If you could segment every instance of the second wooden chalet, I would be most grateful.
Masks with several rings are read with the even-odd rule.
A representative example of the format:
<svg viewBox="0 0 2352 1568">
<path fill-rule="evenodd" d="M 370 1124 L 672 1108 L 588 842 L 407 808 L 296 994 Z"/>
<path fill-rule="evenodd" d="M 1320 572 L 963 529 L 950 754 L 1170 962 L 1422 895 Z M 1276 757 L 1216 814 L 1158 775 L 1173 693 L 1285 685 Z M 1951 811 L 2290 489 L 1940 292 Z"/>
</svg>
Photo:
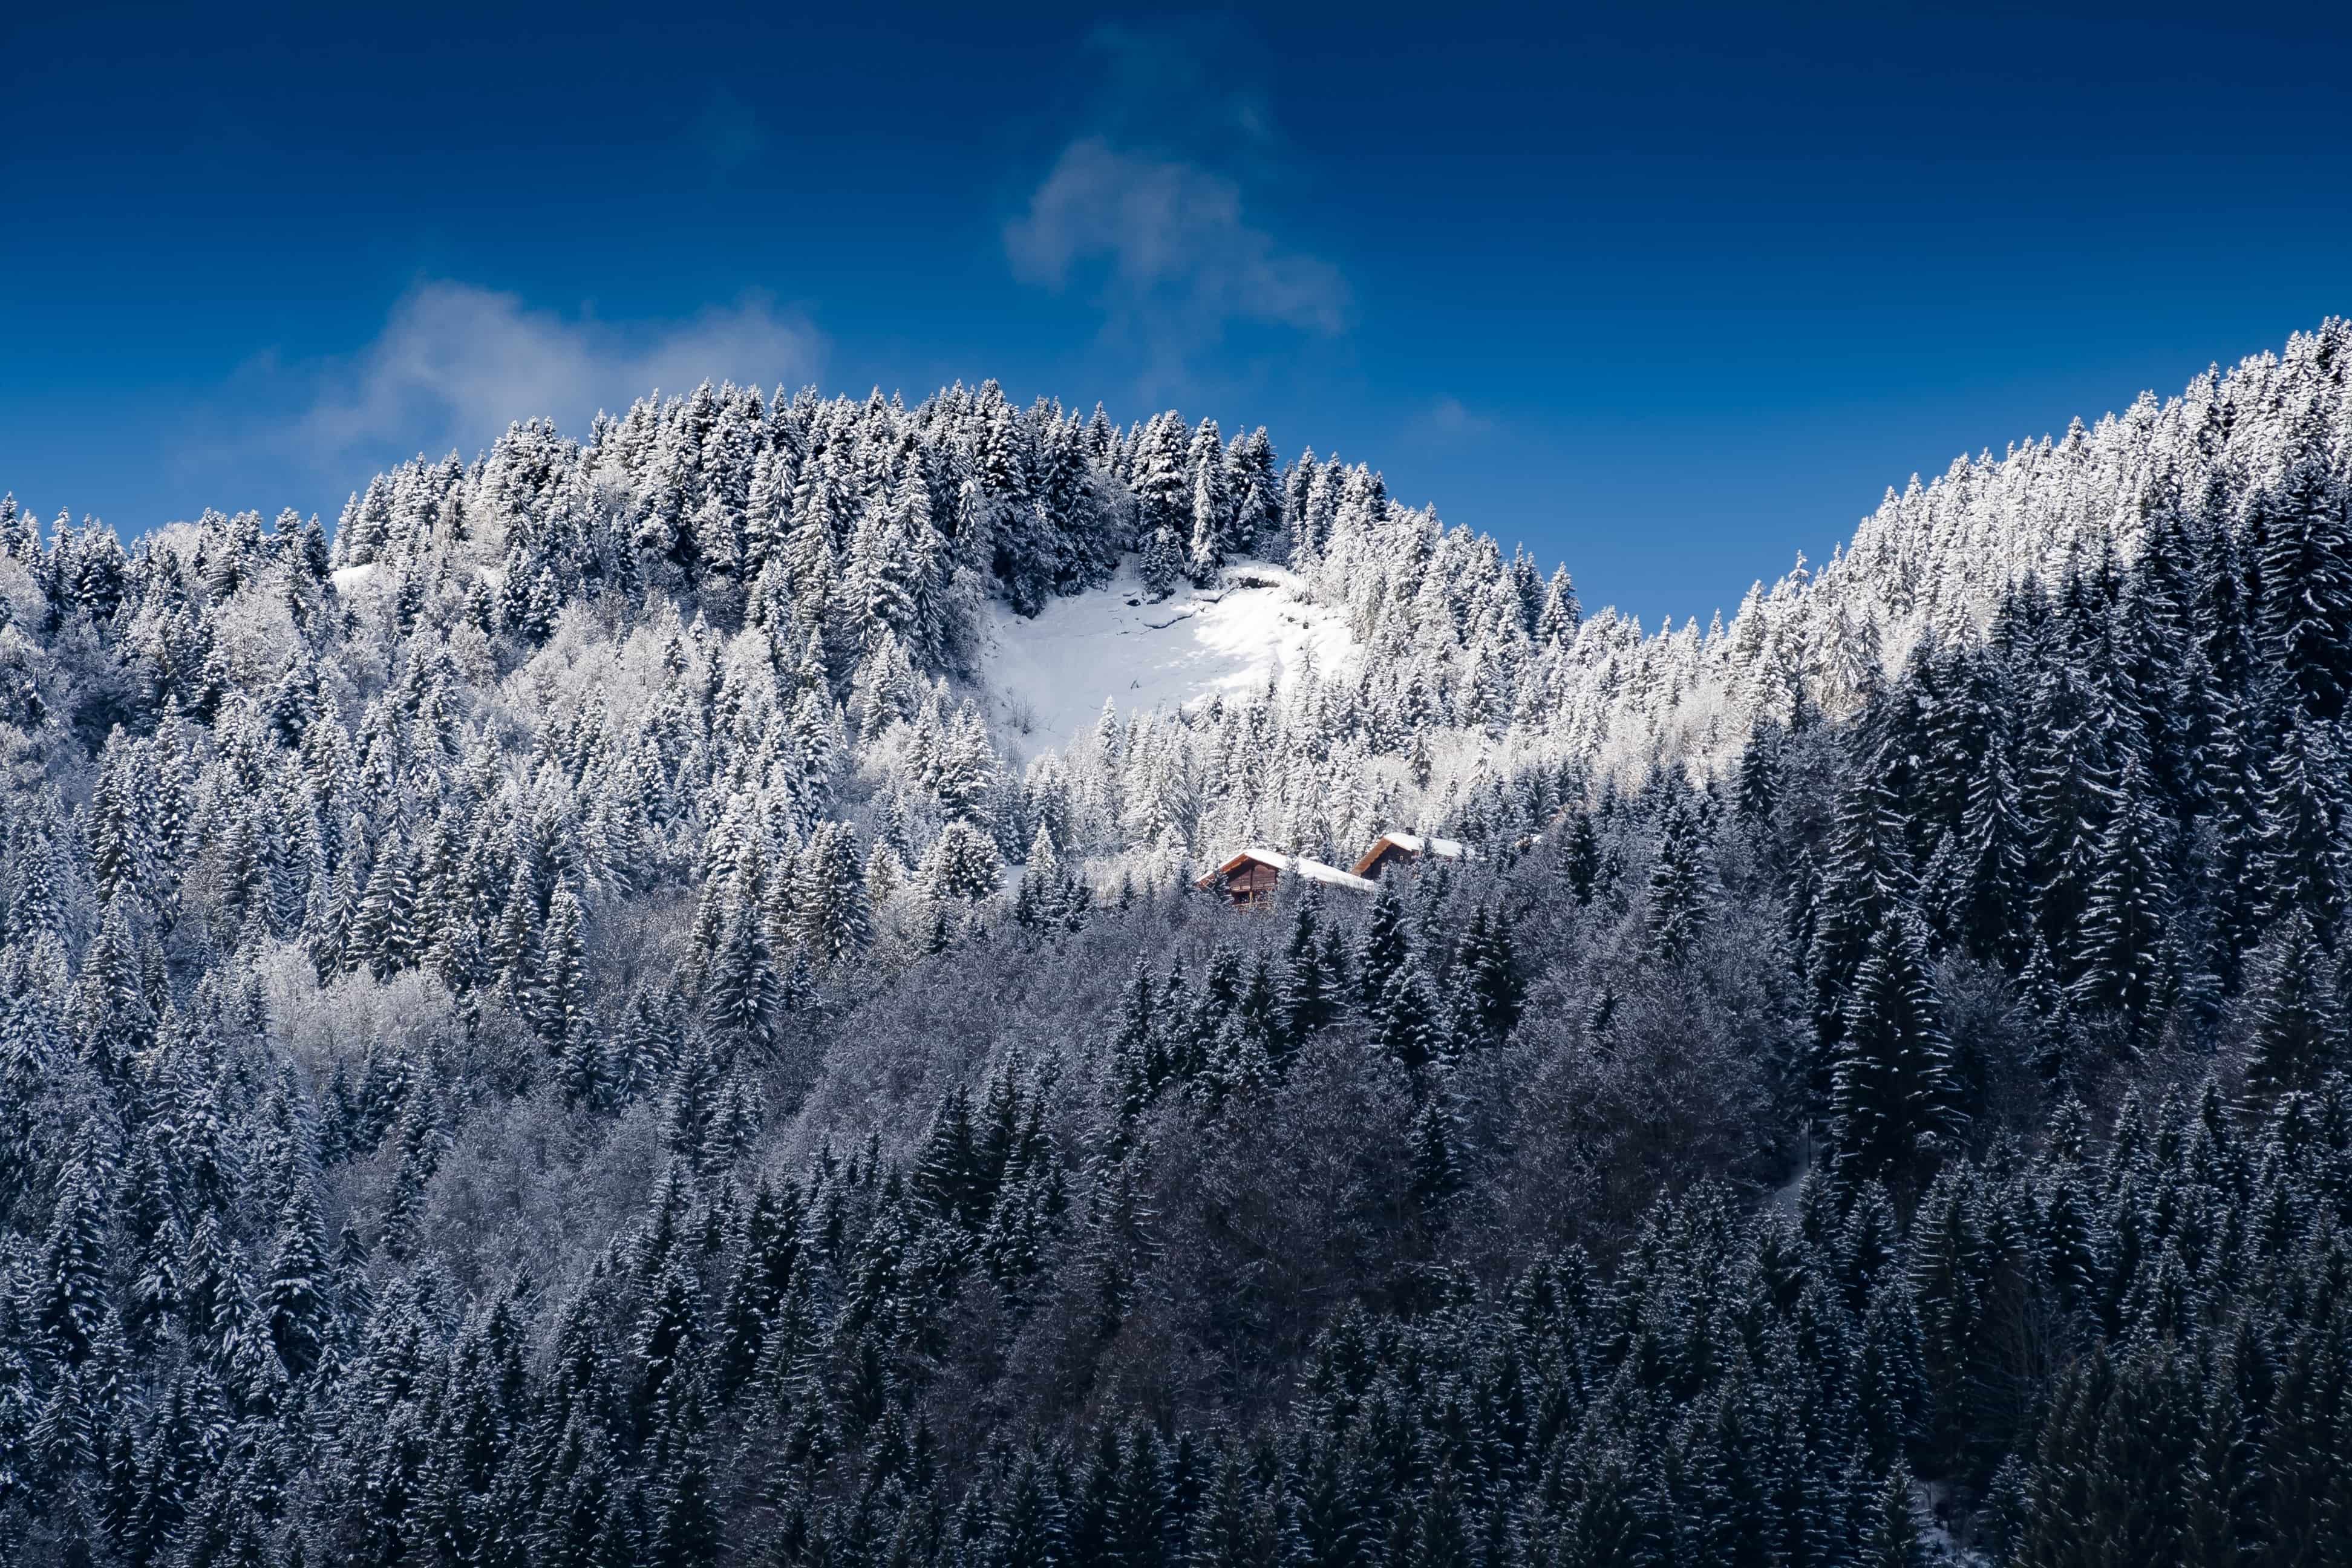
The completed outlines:
<svg viewBox="0 0 2352 1568">
<path fill-rule="evenodd" d="M 1360 893 L 1373 891 L 1373 884 L 1361 877 L 1314 860 L 1258 847 L 1243 849 L 1196 881 L 1197 888 L 1218 893 L 1236 908 L 1258 907 L 1270 902 L 1280 881 L 1286 876 Z"/>
<path fill-rule="evenodd" d="M 1475 858 L 1467 846 L 1456 840 L 1392 831 L 1382 835 L 1352 868 L 1352 876 L 1374 880 L 1391 868 L 1411 864 L 1427 855 L 1454 859 Z"/>
</svg>

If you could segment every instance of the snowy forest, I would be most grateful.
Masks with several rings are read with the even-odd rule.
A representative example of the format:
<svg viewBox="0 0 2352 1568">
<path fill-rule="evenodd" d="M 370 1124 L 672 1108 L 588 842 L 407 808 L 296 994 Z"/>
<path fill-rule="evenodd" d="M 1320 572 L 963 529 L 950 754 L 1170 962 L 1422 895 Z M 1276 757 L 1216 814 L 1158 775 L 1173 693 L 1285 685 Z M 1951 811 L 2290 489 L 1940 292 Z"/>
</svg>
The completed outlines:
<svg viewBox="0 0 2352 1568">
<path fill-rule="evenodd" d="M 99 1568 L 685 1568 L 701 1564 L 1604 1568 L 2352 1563 L 2352 326 L 2336 319 L 2181 393 L 1893 490 L 1832 561 L 1756 589 L 1727 625 L 1583 614 L 1570 575 L 1391 496 L 1375 468 L 1169 412 L 1135 423 L 959 385 L 917 405 L 708 384 L 599 418 L 583 439 L 524 422 L 476 458 L 420 459 L 370 479 L 336 520 L 209 514 L 139 535 L 0 505 L 0 1563 Z M 991 700 L 988 648 L 1060 600 L 1212 589 L 1255 572 L 1345 627 L 1347 652 L 1237 696 L 1103 715 L 1068 746 L 1031 746 Z M 1267 910 L 1234 910 L 1194 880 L 1244 845 L 1345 863 L 1391 828 L 1463 840 L 1360 892 L 1286 879 Z"/>
</svg>

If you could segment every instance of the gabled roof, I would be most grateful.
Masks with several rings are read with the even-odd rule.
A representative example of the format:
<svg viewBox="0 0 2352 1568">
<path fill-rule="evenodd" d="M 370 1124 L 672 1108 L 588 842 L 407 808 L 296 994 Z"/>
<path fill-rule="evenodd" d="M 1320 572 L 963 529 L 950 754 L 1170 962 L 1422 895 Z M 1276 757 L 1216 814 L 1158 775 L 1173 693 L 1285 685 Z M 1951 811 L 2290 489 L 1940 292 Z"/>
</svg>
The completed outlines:
<svg viewBox="0 0 2352 1568">
<path fill-rule="evenodd" d="M 1361 878 L 1388 848 L 1393 847 L 1416 856 L 1426 854 L 1449 858 L 1475 858 L 1474 852 L 1464 843 L 1451 839 L 1392 831 L 1382 835 L 1354 865 L 1353 874 Z"/>
<path fill-rule="evenodd" d="M 1250 862 L 1266 865 L 1282 873 L 1295 875 L 1307 880 L 1345 888 L 1354 891 L 1372 891 L 1375 885 L 1363 878 L 1312 859 L 1285 855 L 1267 848 L 1253 847 L 1237 852 L 1216 868 L 1198 879 L 1195 885 L 1205 889 Z"/>
</svg>

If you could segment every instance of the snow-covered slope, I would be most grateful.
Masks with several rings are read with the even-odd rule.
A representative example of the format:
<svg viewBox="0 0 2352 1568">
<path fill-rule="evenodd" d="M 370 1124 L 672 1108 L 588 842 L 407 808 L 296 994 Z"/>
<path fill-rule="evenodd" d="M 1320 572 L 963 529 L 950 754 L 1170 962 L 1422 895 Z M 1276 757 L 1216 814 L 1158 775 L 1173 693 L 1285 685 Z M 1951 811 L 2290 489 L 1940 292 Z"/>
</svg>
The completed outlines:
<svg viewBox="0 0 2352 1568">
<path fill-rule="evenodd" d="M 1052 600 L 1034 619 L 1026 619 L 992 604 L 981 675 L 997 731 L 1026 755 L 1064 749 L 1091 730 L 1107 698 L 1124 714 L 1175 710 L 1214 699 L 1259 695 L 1309 668 L 1326 673 L 1352 662 L 1357 649 L 1339 614 L 1310 599 L 1299 579 L 1283 568 L 1253 562 L 1229 565 L 1223 585 L 1204 592 L 1184 587 L 1167 599 L 1153 601 L 1130 568 L 1103 590 Z"/>
</svg>

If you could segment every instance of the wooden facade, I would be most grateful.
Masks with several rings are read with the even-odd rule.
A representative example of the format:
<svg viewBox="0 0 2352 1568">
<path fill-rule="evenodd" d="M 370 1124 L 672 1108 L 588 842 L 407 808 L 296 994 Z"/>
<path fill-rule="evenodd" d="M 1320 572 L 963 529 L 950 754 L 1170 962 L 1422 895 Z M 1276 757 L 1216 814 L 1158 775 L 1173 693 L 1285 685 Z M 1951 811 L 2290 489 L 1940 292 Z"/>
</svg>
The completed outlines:
<svg viewBox="0 0 2352 1568">
<path fill-rule="evenodd" d="M 1370 892 L 1372 885 L 1360 877 L 1318 862 L 1283 855 L 1268 849 L 1244 849 L 1197 880 L 1195 886 L 1205 891 L 1214 891 L 1236 908 L 1262 909 L 1270 904 L 1283 878 L 1295 875 L 1310 881 L 1341 887 L 1354 892 Z"/>
<path fill-rule="evenodd" d="M 1229 902 L 1237 907 L 1251 907 L 1271 901 L 1282 873 L 1274 866 L 1254 859 L 1246 859 L 1229 873 L 1220 873 L 1220 889 Z"/>
<path fill-rule="evenodd" d="M 1391 868 L 1407 865 L 1419 858 L 1419 852 L 1395 842 L 1391 837 L 1384 836 L 1352 868 L 1353 874 L 1375 880 Z"/>
<path fill-rule="evenodd" d="M 1393 831 L 1383 834 L 1352 868 L 1353 876 L 1375 880 L 1387 870 L 1410 865 L 1429 854 L 1444 858 L 1473 858 L 1467 847 L 1458 841 Z"/>
<path fill-rule="evenodd" d="M 1236 908 L 1262 909 L 1271 902 L 1283 879 L 1293 876 L 1359 893 L 1374 891 L 1375 879 L 1390 870 L 1411 865 L 1425 857 L 1456 859 L 1476 858 L 1466 844 L 1454 840 L 1394 831 L 1382 835 L 1349 871 L 1259 847 L 1241 850 L 1195 882 L 1201 890 L 1216 892 Z"/>
</svg>

